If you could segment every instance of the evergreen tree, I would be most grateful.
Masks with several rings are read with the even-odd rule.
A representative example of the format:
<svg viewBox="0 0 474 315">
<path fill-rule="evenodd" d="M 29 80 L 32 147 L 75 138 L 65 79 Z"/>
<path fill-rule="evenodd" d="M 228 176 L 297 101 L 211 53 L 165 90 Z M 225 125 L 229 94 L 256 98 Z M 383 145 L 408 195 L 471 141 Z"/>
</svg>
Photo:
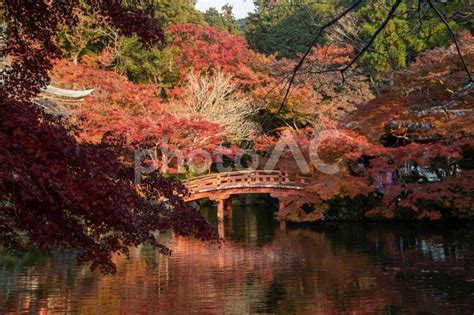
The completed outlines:
<svg viewBox="0 0 474 315">
<path fill-rule="evenodd" d="M 204 18 L 206 23 L 211 26 L 214 27 L 221 29 L 225 29 L 225 25 L 222 16 L 216 8 L 212 7 L 211 6 L 204 14 Z"/>
<path fill-rule="evenodd" d="M 170 24 L 192 23 L 199 24 L 204 24 L 204 18 L 202 13 L 195 9 L 195 0 L 156 0 L 154 3 L 156 9 L 155 14 L 158 20 L 162 25 L 166 26 Z"/>
<path fill-rule="evenodd" d="M 280 57 L 294 57 L 300 52 L 305 50 L 318 30 L 318 26 L 322 24 L 328 17 L 335 14 L 336 8 L 347 1 L 322 2 L 320 3 L 310 0 L 278 0 L 274 1 L 262 0 L 255 0 L 256 12 L 250 13 L 245 25 L 245 35 L 250 47 L 253 49 L 263 53 L 270 54 L 277 52 Z"/>
<path fill-rule="evenodd" d="M 174 56 L 180 52 L 171 47 L 158 47 L 160 46 L 145 47 L 136 36 L 124 38 L 121 50 L 114 63 L 117 71 L 126 75 L 129 80 L 136 83 L 158 83 L 165 87 L 173 85 L 174 82 L 178 80 L 179 76 L 173 61 Z"/>
<path fill-rule="evenodd" d="M 227 4 L 222 7 L 222 14 L 217 9 L 210 7 L 204 14 L 204 18 L 206 23 L 211 26 L 224 30 L 232 34 L 236 34 L 241 30 L 233 14 L 233 7 Z"/>
<path fill-rule="evenodd" d="M 233 13 L 233 8 L 231 5 L 227 4 L 222 7 L 222 14 L 224 21 L 225 26 L 227 31 L 230 33 L 234 34 L 238 33 L 240 29 L 238 24 Z"/>
<path fill-rule="evenodd" d="M 446 27 L 428 7 L 422 8 L 418 13 L 418 1 L 411 0 L 407 0 L 400 5 L 397 15 L 392 18 L 383 31 L 374 42 L 371 50 L 361 58 L 362 64 L 369 74 L 377 74 L 404 67 L 414 60 L 419 53 L 435 47 L 445 46 L 449 44 L 452 40 Z M 386 17 L 389 9 L 395 1 L 393 0 L 379 0 L 375 1 L 369 1 L 362 7 L 358 13 L 361 25 L 360 26 L 361 31 L 360 36 L 363 42 L 367 41 Z M 466 1 L 461 0 L 459 1 L 452 1 L 440 7 L 444 14 L 451 16 L 456 13 L 459 9 Z M 459 25 L 452 19 L 450 19 L 450 27 L 455 31 L 459 29 Z M 423 23 L 419 22 L 418 15 L 423 16 Z"/>
</svg>

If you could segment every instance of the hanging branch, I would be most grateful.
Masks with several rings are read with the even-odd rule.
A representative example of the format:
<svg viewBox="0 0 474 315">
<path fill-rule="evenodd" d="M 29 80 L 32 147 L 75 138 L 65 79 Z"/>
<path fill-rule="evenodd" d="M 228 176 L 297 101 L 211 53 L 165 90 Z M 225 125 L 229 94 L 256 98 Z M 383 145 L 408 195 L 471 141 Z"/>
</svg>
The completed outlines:
<svg viewBox="0 0 474 315">
<path fill-rule="evenodd" d="M 360 5 L 364 0 L 358 0 L 340 14 L 322 26 L 307 49 L 294 68 L 287 85 L 283 99 L 277 111 L 261 123 L 264 124 L 269 120 L 280 113 L 286 104 L 290 95 L 295 79 L 305 60 L 310 53 L 312 49 L 326 29 L 336 23 L 345 16 Z M 395 14 L 402 1 L 403 0 L 397 0 L 392 6 L 384 21 L 380 25 L 372 35 L 368 42 L 346 66 L 342 67 L 327 69 L 316 73 L 340 72 L 342 76 L 342 80 L 345 81 L 345 72 L 351 68 L 361 56 L 369 50 L 380 33 L 383 31 Z M 470 82 L 474 82 L 473 77 L 461 52 L 459 44 L 455 34 L 449 25 L 448 21 L 432 2 L 432 0 L 426 0 L 431 9 L 432 9 L 447 28 L 456 46 L 457 52 L 462 62 L 464 68 L 469 78 Z M 417 12 L 421 11 L 423 0 L 418 0 Z"/>
<path fill-rule="evenodd" d="M 276 113 L 273 114 L 270 118 L 280 113 L 288 99 L 291 89 L 297 74 L 302 65 L 314 46 L 320 38 L 323 32 L 329 27 L 336 23 L 362 3 L 365 0 L 357 0 L 349 7 L 337 16 L 322 26 L 320 28 L 318 32 L 299 61 L 295 67 L 293 71 L 290 79 L 283 99 Z"/>
<path fill-rule="evenodd" d="M 460 49 L 460 47 L 457 38 L 455 34 L 449 25 L 448 21 L 446 19 L 443 15 L 438 9 L 432 2 L 431 0 L 427 0 L 427 2 L 430 7 L 436 14 L 448 30 L 455 44 L 456 49 L 459 57 L 468 76 L 471 83 L 474 82 L 474 80 L 465 60 Z"/>
<path fill-rule="evenodd" d="M 298 63 L 294 68 L 292 76 L 290 80 L 283 99 L 278 110 L 275 114 L 279 114 L 284 107 L 288 99 L 291 89 L 293 83 L 297 73 L 303 64 L 305 59 L 311 51 L 313 46 L 314 46 L 322 33 L 325 29 L 338 21 L 347 14 L 358 6 L 362 1 L 356 1 L 352 6 L 347 9 L 338 16 L 324 25 L 320 30 L 307 50 Z M 371 37 L 369 41 L 359 52 L 351 61 L 349 64 L 342 68 L 332 69 L 332 71 L 340 71 L 344 82 L 344 75 L 347 70 L 351 68 L 356 61 L 369 49 L 382 30 L 386 27 L 388 23 L 393 17 L 402 0 L 397 0 L 395 4 L 391 8 L 386 18 L 385 19 Z"/>
<path fill-rule="evenodd" d="M 402 0 L 397 0 L 396 2 L 391 8 L 387 16 L 384 21 L 380 25 L 371 37 L 369 41 L 358 53 L 351 61 L 350 63 L 341 69 L 340 70 L 344 82 L 344 75 L 347 70 L 351 68 L 356 61 L 370 48 L 375 40 L 378 36 L 381 31 L 385 28 L 394 15 Z"/>
</svg>

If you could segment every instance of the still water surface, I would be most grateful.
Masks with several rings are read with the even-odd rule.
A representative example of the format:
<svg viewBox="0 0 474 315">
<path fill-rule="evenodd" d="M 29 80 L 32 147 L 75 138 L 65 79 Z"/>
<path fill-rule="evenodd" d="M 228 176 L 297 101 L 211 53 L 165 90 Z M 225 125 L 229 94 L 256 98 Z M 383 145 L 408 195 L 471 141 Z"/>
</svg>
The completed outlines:
<svg viewBox="0 0 474 315">
<path fill-rule="evenodd" d="M 161 235 L 161 239 L 174 251 L 170 257 L 161 256 L 148 246 L 132 249 L 131 259 L 116 257 L 118 272 L 114 275 L 104 276 L 75 265 L 73 255 L 69 253 L 54 253 L 47 255 L 32 251 L 16 259 L 0 253 L 0 313 L 66 312 L 92 314 L 203 313 L 207 314 L 286 313 L 320 314 L 335 313 L 431 313 L 472 314 L 474 310 L 474 230 L 472 225 L 442 226 L 425 226 L 405 224 L 335 224 L 307 227 L 289 227 L 282 229 L 273 221 L 270 206 L 243 206 L 235 205 L 232 222 L 227 221 L 225 228 L 226 242 L 221 246 L 168 235 Z M 205 214 L 212 221 L 216 220 L 215 209 L 204 209 Z"/>
</svg>

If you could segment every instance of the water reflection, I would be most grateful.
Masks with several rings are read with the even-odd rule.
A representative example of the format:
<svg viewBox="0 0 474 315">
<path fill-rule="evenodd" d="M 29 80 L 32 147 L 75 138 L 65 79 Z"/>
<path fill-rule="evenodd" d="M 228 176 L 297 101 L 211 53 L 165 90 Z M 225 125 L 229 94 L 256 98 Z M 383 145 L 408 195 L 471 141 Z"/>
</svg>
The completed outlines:
<svg viewBox="0 0 474 315">
<path fill-rule="evenodd" d="M 131 258 L 115 257 L 118 267 L 117 274 L 109 276 L 89 272 L 87 268 L 75 266 L 73 254 L 55 253 L 48 255 L 33 251 L 15 259 L 0 253 L 0 313 L 15 312 L 66 311 L 80 313 L 223 313 L 312 313 L 357 312 L 408 313 L 421 312 L 434 313 L 472 313 L 474 309 L 474 234 L 471 226 L 439 227 L 427 227 L 404 224 L 395 225 L 369 224 L 330 224 L 308 227 L 289 227 L 283 231 L 272 219 L 272 209 L 264 205 L 248 206 L 235 203 L 232 222 L 225 225 L 226 243 L 220 246 L 164 234 L 159 237 L 174 250 L 170 257 L 161 256 L 148 246 L 133 249 Z M 214 208 L 202 209 L 211 221 L 217 221 Z"/>
</svg>

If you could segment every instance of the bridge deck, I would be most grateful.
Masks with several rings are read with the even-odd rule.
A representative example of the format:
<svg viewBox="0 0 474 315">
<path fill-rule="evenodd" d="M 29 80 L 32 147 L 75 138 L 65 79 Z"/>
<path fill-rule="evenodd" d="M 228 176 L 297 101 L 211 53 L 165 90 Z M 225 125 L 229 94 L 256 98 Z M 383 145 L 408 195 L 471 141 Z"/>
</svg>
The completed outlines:
<svg viewBox="0 0 474 315">
<path fill-rule="evenodd" d="M 228 195 L 248 193 L 276 193 L 301 191 L 310 183 L 311 177 L 303 175 L 277 171 L 270 171 L 254 170 L 252 171 L 240 171 L 212 174 L 191 179 L 184 182 L 191 194 L 186 200 L 189 201 L 206 198 L 215 199 L 217 194 L 224 194 Z"/>
</svg>

